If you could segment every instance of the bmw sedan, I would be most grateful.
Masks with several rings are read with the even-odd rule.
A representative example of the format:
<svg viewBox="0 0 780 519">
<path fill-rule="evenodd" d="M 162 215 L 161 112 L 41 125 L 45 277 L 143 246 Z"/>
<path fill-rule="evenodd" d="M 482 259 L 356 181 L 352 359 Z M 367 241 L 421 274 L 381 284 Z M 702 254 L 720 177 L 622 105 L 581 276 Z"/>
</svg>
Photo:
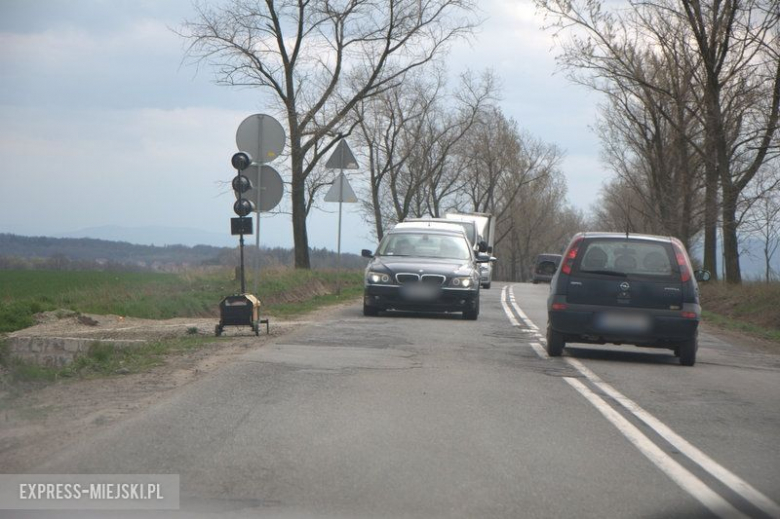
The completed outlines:
<svg viewBox="0 0 780 519">
<path fill-rule="evenodd" d="M 480 289 L 478 263 L 490 262 L 490 256 L 480 254 L 476 257 L 462 230 L 455 228 L 451 230 L 422 226 L 418 228 L 405 227 L 394 229 L 385 235 L 374 255 L 370 250 L 363 250 L 362 255 L 371 259 L 366 269 L 363 312 L 367 316 L 375 316 L 381 311 L 390 310 L 449 312 L 462 312 L 464 319 L 474 320 L 478 318 Z"/>
</svg>

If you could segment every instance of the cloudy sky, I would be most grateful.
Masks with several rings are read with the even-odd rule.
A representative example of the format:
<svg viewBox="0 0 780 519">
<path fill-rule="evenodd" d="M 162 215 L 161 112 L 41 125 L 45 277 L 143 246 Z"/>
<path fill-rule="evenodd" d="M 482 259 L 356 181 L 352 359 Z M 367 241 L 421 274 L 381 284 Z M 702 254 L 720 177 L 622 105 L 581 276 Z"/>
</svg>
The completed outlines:
<svg viewBox="0 0 780 519">
<path fill-rule="evenodd" d="M 184 42 L 172 30 L 194 16 L 191 0 L 0 0 L 0 161 L 0 232 L 54 236 L 102 226 L 191 228 L 209 233 L 210 245 L 230 245 L 238 241 L 229 234 L 233 195 L 224 185 L 235 175 L 228 162 L 235 150 L 235 132 L 241 120 L 254 113 L 269 113 L 257 92 L 213 85 L 212 70 L 183 64 Z M 452 47 L 448 63 L 453 75 L 462 70 L 492 68 L 502 82 L 502 110 L 531 133 L 566 150 L 563 168 L 568 180 L 570 202 L 586 211 L 605 177 L 597 159 L 599 145 L 590 128 L 594 120 L 597 97 L 556 74 L 551 35 L 540 30 L 541 22 L 529 0 L 484 0 L 479 3 L 486 20 L 473 41 Z M 315 211 L 309 218 L 310 245 L 336 249 L 337 204 L 322 204 L 324 211 Z M 346 205 L 343 251 L 357 251 L 375 246 L 369 230 L 354 205 Z M 262 216 L 261 243 L 270 246 L 292 246 L 292 231 L 289 215 Z M 184 231 L 157 239 L 156 244 L 187 242 Z M 357 171 L 353 180 L 358 185 L 364 172 Z"/>
</svg>

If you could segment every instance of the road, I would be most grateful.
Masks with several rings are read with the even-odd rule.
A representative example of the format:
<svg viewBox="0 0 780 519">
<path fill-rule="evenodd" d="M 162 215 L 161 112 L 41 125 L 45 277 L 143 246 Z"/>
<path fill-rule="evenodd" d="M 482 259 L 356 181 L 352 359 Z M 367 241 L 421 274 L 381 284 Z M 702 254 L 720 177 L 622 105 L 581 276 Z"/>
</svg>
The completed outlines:
<svg viewBox="0 0 780 519">
<path fill-rule="evenodd" d="M 243 355 L 239 360 L 175 392 L 170 398 L 63 451 L 33 472 L 181 474 L 182 510 L 161 517 L 719 517 L 780 517 L 780 356 L 755 352 L 708 334 L 701 334 L 698 365 L 682 368 L 670 352 L 625 347 L 568 346 L 562 358 L 546 358 L 540 332 L 546 325 L 546 285 L 496 283 L 482 294 L 482 313 L 475 323 L 455 317 L 402 314 L 364 318 L 357 304 L 340 308 L 329 321 L 312 324 Z"/>
</svg>

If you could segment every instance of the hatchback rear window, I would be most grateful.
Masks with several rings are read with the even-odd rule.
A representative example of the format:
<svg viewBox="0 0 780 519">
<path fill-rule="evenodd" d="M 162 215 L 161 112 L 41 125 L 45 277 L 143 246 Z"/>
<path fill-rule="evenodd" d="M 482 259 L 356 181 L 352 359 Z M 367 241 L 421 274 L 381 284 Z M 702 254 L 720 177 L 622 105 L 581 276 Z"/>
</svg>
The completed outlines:
<svg viewBox="0 0 780 519">
<path fill-rule="evenodd" d="M 666 243 L 635 240 L 595 239 L 586 243 L 579 266 L 579 271 L 585 273 L 621 274 L 626 275 L 637 275 L 662 278 L 671 276 L 677 272 L 677 268 L 673 260 L 671 246 Z"/>
</svg>

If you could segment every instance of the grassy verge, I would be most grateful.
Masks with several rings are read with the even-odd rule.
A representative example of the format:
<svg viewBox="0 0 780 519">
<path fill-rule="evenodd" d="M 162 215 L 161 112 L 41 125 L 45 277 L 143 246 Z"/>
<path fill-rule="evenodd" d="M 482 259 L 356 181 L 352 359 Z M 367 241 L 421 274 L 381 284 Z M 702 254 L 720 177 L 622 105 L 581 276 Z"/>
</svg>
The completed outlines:
<svg viewBox="0 0 780 519">
<path fill-rule="evenodd" d="M 0 344 L 0 364 L 5 370 L 0 376 L 0 386 L 13 395 L 21 390 L 44 386 L 57 380 L 75 378 L 83 379 L 140 372 L 165 363 L 166 356 L 195 350 L 211 342 L 215 339 L 199 336 L 184 337 L 153 342 L 130 348 L 116 346 L 109 343 L 94 343 L 85 354 L 78 357 L 69 365 L 62 367 L 54 367 L 44 366 L 12 356 L 5 343 Z"/>
<path fill-rule="evenodd" d="M 764 339 L 780 343 L 780 283 L 772 283 L 746 282 L 740 285 L 732 285 L 716 282 L 700 284 L 704 321 L 731 330 L 749 334 Z"/>
<path fill-rule="evenodd" d="M 9 332 L 33 325 L 38 312 L 62 310 L 63 317 L 69 312 L 119 315 L 138 318 L 209 317 L 219 318 L 218 304 L 222 297 L 240 292 L 239 281 L 233 280 L 233 269 L 216 272 L 191 272 L 183 274 L 37 271 L 0 271 L 0 332 Z M 164 363 L 166 356 L 193 350 L 222 339 L 192 335 L 149 343 L 134 347 L 118 347 L 104 343 L 94 343 L 87 353 L 77 358 L 70 365 L 60 368 L 43 366 L 12 356 L 6 343 L 0 341 L 0 389 L 35 387 L 63 379 L 96 377 L 139 372 Z M 261 274 L 259 291 L 263 303 L 262 314 L 285 319 L 298 316 L 325 306 L 352 300 L 362 292 L 362 272 L 349 271 L 340 273 L 341 294 L 334 294 L 338 274 L 334 271 L 306 271 L 290 269 L 268 269 Z M 251 290 L 254 281 L 250 278 L 246 286 Z"/>
<path fill-rule="evenodd" d="M 240 292 L 240 283 L 233 279 L 233 269 L 215 272 L 190 272 L 182 274 L 155 273 L 0 270 L 0 333 L 18 330 L 33 325 L 35 313 L 66 309 L 79 313 L 111 314 L 129 317 L 160 319 L 180 317 L 218 317 L 218 304 L 222 297 Z M 312 271 L 281 268 L 263 270 L 258 283 L 260 295 L 266 311 L 274 315 L 276 305 L 282 305 L 281 314 L 288 315 L 296 312 L 295 304 L 302 303 L 300 312 L 309 308 L 308 301 L 331 292 L 336 281 L 336 273 L 332 271 Z M 349 271 L 341 274 L 342 287 L 349 290 L 362 285 L 362 272 Z M 246 285 L 250 290 L 254 283 L 250 276 Z"/>
<path fill-rule="evenodd" d="M 271 306 L 266 311 L 273 317 L 285 319 L 298 316 L 315 310 L 321 307 L 337 304 L 353 300 L 363 293 L 362 278 L 359 286 L 353 286 L 343 287 L 340 294 L 328 294 L 316 296 L 307 300 L 295 303 L 278 303 Z"/>
</svg>

